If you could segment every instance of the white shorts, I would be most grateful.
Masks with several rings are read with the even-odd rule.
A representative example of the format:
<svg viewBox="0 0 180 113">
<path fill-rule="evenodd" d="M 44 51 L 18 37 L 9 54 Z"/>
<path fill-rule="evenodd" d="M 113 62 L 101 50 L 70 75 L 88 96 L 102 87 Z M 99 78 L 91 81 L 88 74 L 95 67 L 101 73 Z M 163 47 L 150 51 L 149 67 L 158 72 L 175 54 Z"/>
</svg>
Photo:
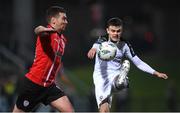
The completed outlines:
<svg viewBox="0 0 180 113">
<path fill-rule="evenodd" d="M 94 72 L 93 75 L 93 79 L 95 87 L 95 94 L 98 107 L 98 109 L 103 100 L 108 99 L 109 99 L 109 107 L 111 107 L 112 99 L 112 90 L 113 82 L 116 76 L 117 77 L 119 75 L 119 71 L 110 71 L 112 72 L 108 72 L 107 74 L 101 74 L 101 72 Z"/>
</svg>

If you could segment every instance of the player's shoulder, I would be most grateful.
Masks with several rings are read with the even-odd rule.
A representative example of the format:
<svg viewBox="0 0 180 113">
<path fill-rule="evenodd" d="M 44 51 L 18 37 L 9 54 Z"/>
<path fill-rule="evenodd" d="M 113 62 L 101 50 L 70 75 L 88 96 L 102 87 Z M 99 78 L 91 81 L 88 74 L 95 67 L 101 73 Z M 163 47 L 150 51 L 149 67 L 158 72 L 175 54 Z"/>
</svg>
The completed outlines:
<svg viewBox="0 0 180 113">
<path fill-rule="evenodd" d="M 135 54 L 134 50 L 131 44 L 131 42 L 129 40 L 122 38 L 120 42 L 122 43 L 121 46 L 119 46 L 118 48 L 120 47 L 122 48 L 125 47 L 125 48 L 129 48 L 130 52 L 132 56 L 135 56 L 136 54 Z M 122 46 L 124 46 L 122 47 Z"/>
<path fill-rule="evenodd" d="M 121 42 L 120 40 L 117 44 L 117 47 L 120 49 L 124 47 L 126 46 L 124 45 L 126 45 L 130 42 L 122 37 L 121 38 Z"/>
<path fill-rule="evenodd" d="M 125 40 L 122 36 L 120 43 L 124 44 L 122 45 L 128 45 L 126 46 L 131 47 L 132 46 L 130 41 L 126 39 Z"/>
</svg>

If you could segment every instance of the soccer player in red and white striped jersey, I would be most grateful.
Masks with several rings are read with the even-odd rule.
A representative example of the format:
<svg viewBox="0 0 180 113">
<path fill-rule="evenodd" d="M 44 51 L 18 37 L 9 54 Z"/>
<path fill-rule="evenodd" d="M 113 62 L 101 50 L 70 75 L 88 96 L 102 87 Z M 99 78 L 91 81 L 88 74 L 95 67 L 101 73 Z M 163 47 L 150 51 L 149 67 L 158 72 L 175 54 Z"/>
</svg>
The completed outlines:
<svg viewBox="0 0 180 113">
<path fill-rule="evenodd" d="M 60 68 L 62 63 L 61 60 L 64 53 L 65 46 L 67 41 L 66 40 L 66 39 L 62 33 L 65 29 L 68 23 L 65 9 L 61 7 L 57 6 L 51 6 L 47 11 L 47 16 L 46 18 L 48 23 L 47 28 L 40 26 L 35 29 L 35 32 L 38 34 L 37 37 L 35 56 L 33 64 L 29 71 L 25 76 L 23 82 L 22 80 L 21 90 L 18 96 L 13 112 L 27 112 L 32 111 L 35 106 L 40 103 L 42 103 L 46 105 L 49 104 L 55 108 L 59 111 L 66 112 L 73 112 L 74 110 L 68 98 L 60 88 L 56 86 L 55 82 L 55 78 Z"/>
</svg>

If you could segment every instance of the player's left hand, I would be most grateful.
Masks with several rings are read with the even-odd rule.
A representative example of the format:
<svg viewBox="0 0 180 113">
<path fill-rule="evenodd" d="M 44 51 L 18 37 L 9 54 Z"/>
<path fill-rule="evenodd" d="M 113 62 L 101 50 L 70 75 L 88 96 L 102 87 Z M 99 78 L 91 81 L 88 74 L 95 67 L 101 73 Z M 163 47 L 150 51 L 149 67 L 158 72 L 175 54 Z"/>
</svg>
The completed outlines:
<svg viewBox="0 0 180 113">
<path fill-rule="evenodd" d="M 154 74 L 155 75 L 160 78 L 167 79 L 168 79 L 168 77 L 165 73 L 161 73 L 156 71 Z"/>
<path fill-rule="evenodd" d="M 51 32 L 56 31 L 52 28 L 48 28 L 40 25 L 41 26 L 36 27 L 34 31 L 36 35 L 37 33 L 37 35 L 43 32 Z"/>
</svg>

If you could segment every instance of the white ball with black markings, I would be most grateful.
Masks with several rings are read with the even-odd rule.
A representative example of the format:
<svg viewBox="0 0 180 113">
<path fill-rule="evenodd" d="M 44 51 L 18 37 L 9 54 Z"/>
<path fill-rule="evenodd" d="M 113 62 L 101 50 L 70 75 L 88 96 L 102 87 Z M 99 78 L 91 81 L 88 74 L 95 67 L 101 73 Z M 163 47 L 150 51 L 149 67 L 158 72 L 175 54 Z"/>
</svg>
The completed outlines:
<svg viewBox="0 0 180 113">
<path fill-rule="evenodd" d="M 102 60 L 108 61 L 114 59 L 115 55 L 116 57 L 117 47 L 114 43 L 106 41 L 106 42 L 101 43 L 99 47 L 98 53 L 98 57 Z"/>
</svg>

